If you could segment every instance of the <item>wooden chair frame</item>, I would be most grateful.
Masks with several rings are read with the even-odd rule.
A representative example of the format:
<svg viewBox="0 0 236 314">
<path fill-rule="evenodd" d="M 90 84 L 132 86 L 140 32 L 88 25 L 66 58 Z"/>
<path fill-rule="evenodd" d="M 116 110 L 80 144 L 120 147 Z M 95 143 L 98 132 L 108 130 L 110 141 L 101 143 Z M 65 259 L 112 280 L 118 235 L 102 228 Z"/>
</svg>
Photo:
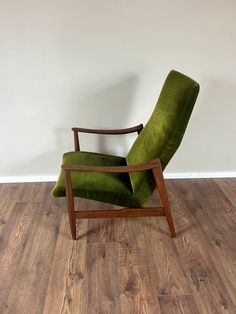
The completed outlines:
<svg viewBox="0 0 236 314">
<path fill-rule="evenodd" d="M 171 236 L 175 237 L 176 235 L 169 202 L 162 170 L 160 160 L 157 158 L 153 160 L 142 164 L 127 166 L 93 166 L 77 165 L 73 164 L 69 165 L 62 165 L 65 176 L 66 195 L 70 227 L 73 240 L 76 240 L 76 219 L 99 218 L 108 218 L 131 217 L 163 216 L 166 216 Z M 156 185 L 162 205 L 161 207 L 141 208 L 124 208 L 117 210 L 107 210 L 85 211 L 75 211 L 74 202 L 74 198 L 70 174 L 72 171 L 91 172 L 118 173 L 122 173 L 142 171 L 146 171 L 147 170 L 152 170 Z M 78 132 L 101 134 L 109 135 L 110 134 L 114 135 L 121 134 L 125 134 L 135 132 L 140 133 L 143 128 L 142 124 L 130 128 L 115 130 L 102 130 L 79 128 L 72 128 L 74 135 L 74 143 L 76 152 L 80 150 Z"/>
</svg>

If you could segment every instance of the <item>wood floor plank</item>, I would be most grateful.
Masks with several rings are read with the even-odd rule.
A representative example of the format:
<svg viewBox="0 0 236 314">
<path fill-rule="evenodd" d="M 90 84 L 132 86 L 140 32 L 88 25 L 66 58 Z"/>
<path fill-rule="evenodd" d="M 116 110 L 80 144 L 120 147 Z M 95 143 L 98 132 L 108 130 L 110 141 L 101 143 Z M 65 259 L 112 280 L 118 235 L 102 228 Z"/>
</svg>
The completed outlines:
<svg viewBox="0 0 236 314">
<path fill-rule="evenodd" d="M 225 178 L 223 179 L 214 179 L 214 181 L 223 192 L 226 196 L 227 198 L 234 206 L 236 209 L 236 178 Z"/>
<path fill-rule="evenodd" d="M 101 219 L 90 219 L 88 220 L 87 241 L 89 243 L 99 243 L 114 242 L 115 240 L 115 220 L 113 219 L 105 218 L 107 219 L 103 219 L 99 218 Z M 78 210 L 99 210 L 97 209 L 111 210 L 114 206 L 110 204 L 102 203 L 103 202 L 90 201 L 83 199 L 80 198 L 78 202 L 77 209 Z"/>
<path fill-rule="evenodd" d="M 162 314 L 202 314 L 198 309 L 195 301 L 192 295 L 180 295 L 176 296 L 159 296 L 158 298 Z"/>
<path fill-rule="evenodd" d="M 195 214 L 199 211 L 204 212 L 202 213 L 207 214 L 208 218 L 212 219 L 218 216 L 225 215 L 230 214 L 228 215 L 235 214 L 236 214 L 236 209 L 230 201 L 226 198 L 217 198 L 213 199 L 209 199 L 207 202 L 204 200 L 193 200 L 189 201 L 190 204 L 196 204 L 196 208 L 195 209 L 192 205 L 191 213 Z M 200 205 L 198 207 L 197 203 L 198 204 Z M 187 200 L 185 201 L 188 202 Z"/>
<path fill-rule="evenodd" d="M 120 218 L 122 219 L 117 219 L 116 224 L 116 240 L 118 244 L 117 247 L 117 257 L 118 265 L 121 266 L 147 265 L 149 264 L 152 257 L 147 247 L 148 246 L 143 244 L 146 243 L 146 239 L 144 231 L 144 224 L 145 218 Z"/>
<path fill-rule="evenodd" d="M 23 193 L 22 197 L 26 197 L 24 196 L 27 195 L 27 199 L 24 201 L 33 202 L 41 202 L 45 193 L 46 187 L 47 187 L 44 183 L 40 182 L 35 182 L 37 183 L 27 183 L 25 186 L 24 191 L 25 191 L 27 191 L 26 193 L 24 192 Z"/>
<path fill-rule="evenodd" d="M 14 285 L 10 292 L 7 302 L 5 313 L 13 313 L 17 314 L 28 313 L 34 308 L 34 313 L 42 313 L 43 306 L 49 277 L 57 238 L 59 229 L 61 214 L 56 208 L 49 209 L 41 210 L 40 217 L 32 222 L 31 233 L 30 231 L 29 240 L 26 244 L 21 261 L 18 265 L 18 271 L 14 279 Z"/>
<path fill-rule="evenodd" d="M 90 219 L 88 225 L 88 243 L 101 243 L 114 242 L 115 240 L 115 219 L 111 219 L 107 218 L 105 219 Z"/>
<path fill-rule="evenodd" d="M 150 268 L 150 266 L 139 266 L 119 266 L 120 287 L 121 291 L 120 293 L 121 313 L 132 314 L 156 314 L 160 313 L 160 309 L 152 285 L 152 278 Z"/>
<path fill-rule="evenodd" d="M 199 307 L 201 313 L 234 313 L 235 309 L 232 299 L 225 286 L 224 282 L 224 278 L 220 276 L 214 262 L 216 261 L 209 255 L 208 236 L 204 234 L 202 227 L 205 225 L 208 219 L 207 226 L 211 235 L 214 234 L 214 228 L 212 224 L 213 216 L 213 206 L 217 202 L 212 198 L 204 200 L 199 196 L 199 200 L 195 200 L 195 195 L 191 195 L 191 190 L 188 194 L 188 200 L 185 198 L 181 198 L 180 187 L 175 180 L 174 184 L 170 185 L 171 195 L 172 193 L 171 202 L 172 208 L 175 207 L 175 218 L 177 233 L 178 237 L 174 240 L 186 272 L 188 274 L 192 288 L 192 293 Z M 209 205 L 208 217 L 212 216 L 210 222 L 210 218 L 206 219 L 206 216 L 202 216 L 198 221 L 196 214 L 199 212 L 194 205 L 190 206 L 191 203 L 196 205 L 196 202 L 207 205 Z M 215 188 L 214 183 L 211 189 L 212 195 Z M 215 190 L 215 198 L 217 198 L 217 193 L 218 189 Z M 222 212 L 225 213 L 225 206 L 222 207 Z M 221 194 L 218 200 L 224 199 Z M 220 214 L 220 209 L 216 212 Z M 221 216 L 219 215 L 219 221 Z"/>
<path fill-rule="evenodd" d="M 15 284 L 16 275 L 20 272 L 18 267 L 22 259 L 23 254 L 25 250 L 26 245 L 29 240 L 29 237 L 31 225 L 35 216 L 35 211 L 38 207 L 38 204 L 16 203 L 12 212 L 1 231 L 0 244 L 0 287 L 0 314 L 7 306 L 7 299 L 10 292 Z"/>
<path fill-rule="evenodd" d="M 16 202 L 11 200 L 12 199 L 6 199 L 6 201 L 2 206 L 0 210 L 0 240 L 1 238 L 1 231 L 5 226 L 9 220 L 9 218 L 11 215 L 12 211 L 13 211 L 16 204 Z"/>
<path fill-rule="evenodd" d="M 156 278 L 153 282 L 155 289 L 157 295 L 182 295 L 191 294 L 191 290 L 189 281 L 187 277 L 178 252 L 175 245 L 175 241 L 170 236 L 168 230 L 167 224 L 165 219 L 153 219 L 154 224 L 153 233 L 150 237 L 152 240 L 149 245 L 150 250 L 153 254 L 152 263 L 152 278 Z"/>
<path fill-rule="evenodd" d="M 118 291 L 120 290 L 119 285 L 118 277 L 117 260 L 115 254 L 115 243 L 102 243 L 100 244 L 89 244 L 87 247 L 87 256 L 86 260 L 87 264 L 87 269 L 86 292 L 87 298 L 86 309 L 84 309 L 84 313 L 89 313 L 93 314 L 102 313 L 121 313 L 120 309 L 120 305 Z"/>
<path fill-rule="evenodd" d="M 201 200 L 196 201 L 186 201 L 186 205 L 191 214 L 198 223 L 198 224 L 206 238 L 205 242 L 210 242 L 210 245 L 220 247 L 222 251 L 226 250 L 230 251 L 231 259 L 236 261 L 236 226 L 235 224 L 231 226 L 225 218 L 229 216 L 229 220 L 233 219 L 234 215 L 228 215 L 224 214 L 224 209 L 221 205 L 221 202 L 217 205 L 214 200 L 213 203 L 210 199 L 207 203 Z M 222 210 L 222 215 L 215 215 L 214 212 L 219 212 L 219 208 L 223 209 Z"/>
<path fill-rule="evenodd" d="M 0 218 L 1 220 L 3 216 L 7 217 L 9 212 L 11 211 L 9 210 L 13 208 L 11 206 L 13 203 L 13 207 L 14 206 L 16 202 L 22 202 L 22 200 L 20 200 L 19 196 L 21 192 L 21 187 L 16 184 L 0 184 L 1 189 L 0 190 Z"/>
<path fill-rule="evenodd" d="M 65 296 L 65 287 L 66 273 L 68 266 L 68 257 L 72 253 L 73 241 L 71 241 L 69 231 L 69 224 L 67 214 L 65 211 L 62 215 L 61 223 L 57 240 L 56 245 L 53 263 L 52 262 L 52 267 L 48 284 L 44 305 L 43 313 L 47 314 L 54 313 L 61 313 L 62 305 L 65 301 L 64 302 Z"/>
<path fill-rule="evenodd" d="M 66 271 L 63 277 L 65 282 L 64 291 L 64 295 L 62 299 L 63 300 L 60 312 L 58 313 L 83 313 L 86 311 L 87 301 L 86 287 L 85 286 L 88 278 L 87 271 L 86 257 L 87 251 L 87 237 L 83 236 L 77 241 L 73 241 L 72 249 L 69 253 L 68 258 L 66 265 Z M 87 230 L 88 220 L 81 220 L 78 227 L 81 235 Z"/>
<path fill-rule="evenodd" d="M 236 284 L 235 286 L 236 278 L 236 261 L 231 261 L 228 257 L 230 254 L 230 252 L 225 252 L 225 249 L 223 252 L 220 247 L 209 245 L 208 250 L 210 256 L 219 275 L 224 283 L 225 286 L 235 307 L 236 307 Z"/>
<path fill-rule="evenodd" d="M 43 192 L 42 198 L 40 202 L 41 208 L 41 210 L 45 210 L 50 209 L 50 210 L 55 209 L 57 209 L 61 211 L 67 211 L 66 203 L 66 199 L 64 198 L 53 198 L 51 194 L 52 189 L 54 185 L 53 182 L 46 182 L 48 183 L 44 183 L 44 194 Z"/>
<path fill-rule="evenodd" d="M 45 190 L 47 187 L 47 185 L 45 183 L 35 182 L 33 183 L 21 183 L 17 184 L 17 187 L 19 190 L 18 194 L 13 196 L 16 201 L 25 202 L 41 202 L 45 194 Z"/>
<path fill-rule="evenodd" d="M 11 197 L 15 190 L 16 190 L 17 186 L 16 187 L 15 185 L 13 190 L 12 184 L 0 184 L 0 214 L 1 212 L 1 211 L 4 205 Z"/>
<path fill-rule="evenodd" d="M 167 180 L 167 184 L 169 191 L 173 190 L 174 189 L 176 194 L 182 199 L 187 200 L 204 200 L 225 198 L 225 195 L 216 183 L 216 182 L 211 179 L 175 179 L 173 180 Z"/>
<path fill-rule="evenodd" d="M 145 229 L 142 231 L 145 232 L 149 251 L 149 255 L 152 255 L 151 264 L 152 278 L 155 278 L 154 284 L 156 295 L 187 295 L 191 294 L 190 284 L 185 272 L 175 244 L 175 239 L 171 238 L 170 235 L 168 225 L 165 217 L 157 218 L 153 217 L 151 218 L 147 218 L 145 222 Z M 182 227 L 187 228 L 188 221 L 184 222 L 184 225 L 180 227 L 178 222 L 180 217 L 182 222 L 182 216 L 178 212 L 181 208 L 181 204 L 176 204 L 176 198 L 175 200 L 175 204 L 171 204 L 175 223 L 177 219 L 176 229 L 177 227 L 177 237 Z M 150 206 L 154 206 L 155 199 L 154 197 L 153 202 Z"/>
<path fill-rule="evenodd" d="M 200 312 L 213 313 L 234 313 L 236 309 L 228 292 L 225 286 L 224 281 L 219 275 L 215 266 L 214 261 L 209 254 L 208 245 L 199 225 L 198 227 L 187 229 L 185 233 L 181 234 L 176 238 L 175 243 L 185 269 L 191 281 L 193 295 L 200 308 Z M 194 220 L 187 205 L 182 207 L 182 215 L 188 216 L 188 220 Z"/>
<path fill-rule="evenodd" d="M 227 222 L 230 227 L 230 229 L 233 233 L 232 234 L 232 240 L 235 241 L 236 239 L 236 214 L 231 215 L 227 215 L 223 214 L 224 218 Z"/>
<path fill-rule="evenodd" d="M 0 231 L 4 226 L 9 218 L 14 207 L 17 202 L 24 203 L 33 202 L 37 203 L 41 202 L 45 193 L 46 185 L 45 183 L 28 183 L 26 184 L 4 184 L 0 185 L 2 187 L 0 191 Z M 30 192 L 27 190 L 30 186 Z"/>
<path fill-rule="evenodd" d="M 11 200 L 17 202 L 24 202 L 24 197 L 26 197 L 25 195 L 22 195 L 23 189 L 24 191 L 25 184 L 23 183 L 11 183 L 10 186 Z M 23 198 L 21 197 L 23 196 Z"/>
<path fill-rule="evenodd" d="M 234 313 L 236 309 L 222 279 L 219 275 L 215 266 L 207 251 L 205 252 L 205 256 L 201 254 L 196 245 L 194 245 L 192 237 L 189 239 L 185 234 L 182 239 L 185 243 L 182 247 L 178 246 L 181 256 L 183 253 L 183 263 L 185 260 L 186 266 L 186 271 L 191 279 L 192 283 L 192 293 L 200 307 L 201 312 L 205 313 Z M 183 252 L 185 247 L 188 251 L 188 257 L 186 252 Z"/>
</svg>

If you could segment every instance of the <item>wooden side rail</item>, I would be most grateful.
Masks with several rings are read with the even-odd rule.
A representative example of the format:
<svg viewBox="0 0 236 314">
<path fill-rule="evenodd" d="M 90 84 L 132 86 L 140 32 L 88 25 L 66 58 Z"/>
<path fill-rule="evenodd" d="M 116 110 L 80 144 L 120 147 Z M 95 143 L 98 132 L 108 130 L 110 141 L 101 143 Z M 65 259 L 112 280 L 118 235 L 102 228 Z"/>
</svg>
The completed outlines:
<svg viewBox="0 0 236 314">
<path fill-rule="evenodd" d="M 153 208 L 127 208 L 115 210 L 106 210 L 86 211 L 77 211 L 76 210 L 75 215 L 77 219 L 83 219 L 94 218 L 95 215 L 96 217 L 97 218 L 105 218 L 109 216 L 109 218 L 133 217 L 140 217 L 161 216 L 165 216 L 165 214 L 162 207 L 155 207 Z"/>
<path fill-rule="evenodd" d="M 89 172 L 94 172 L 115 173 L 121 173 L 134 172 L 150 170 L 157 167 L 161 167 L 159 159 L 155 159 L 151 161 L 150 162 L 141 164 L 126 166 L 91 166 L 74 164 L 62 165 L 61 168 L 66 172 L 74 171 Z"/>
<path fill-rule="evenodd" d="M 91 129 L 85 128 L 73 127 L 72 130 L 74 133 L 74 142 L 75 150 L 78 151 L 80 150 L 79 138 L 78 134 L 79 132 L 84 133 L 96 134 L 109 135 L 118 135 L 127 134 L 131 133 L 136 132 L 139 134 L 142 130 L 143 128 L 143 124 L 140 124 L 133 127 L 122 129 Z"/>
</svg>

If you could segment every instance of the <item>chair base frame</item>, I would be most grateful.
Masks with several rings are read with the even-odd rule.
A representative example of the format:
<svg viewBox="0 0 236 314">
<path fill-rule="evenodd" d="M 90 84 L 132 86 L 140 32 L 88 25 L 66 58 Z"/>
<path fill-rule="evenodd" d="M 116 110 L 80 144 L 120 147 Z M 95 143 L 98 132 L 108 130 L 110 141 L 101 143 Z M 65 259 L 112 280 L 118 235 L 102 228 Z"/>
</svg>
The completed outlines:
<svg viewBox="0 0 236 314">
<path fill-rule="evenodd" d="M 139 165 L 131 166 L 96 167 L 92 166 L 70 165 L 63 165 L 62 168 L 65 174 L 66 192 L 67 203 L 70 227 L 73 240 L 77 240 L 76 229 L 76 219 L 103 218 L 135 217 L 165 216 L 170 230 L 171 238 L 176 236 L 173 220 L 169 203 L 168 196 L 159 158 L 148 163 Z M 123 172 L 142 171 L 151 169 L 156 183 L 156 186 L 162 205 L 161 207 L 142 208 L 124 208 L 117 210 L 107 210 L 85 211 L 75 211 L 74 202 L 74 198 L 70 174 L 71 171 L 85 171 L 92 172 L 90 171 L 101 172 Z"/>
</svg>

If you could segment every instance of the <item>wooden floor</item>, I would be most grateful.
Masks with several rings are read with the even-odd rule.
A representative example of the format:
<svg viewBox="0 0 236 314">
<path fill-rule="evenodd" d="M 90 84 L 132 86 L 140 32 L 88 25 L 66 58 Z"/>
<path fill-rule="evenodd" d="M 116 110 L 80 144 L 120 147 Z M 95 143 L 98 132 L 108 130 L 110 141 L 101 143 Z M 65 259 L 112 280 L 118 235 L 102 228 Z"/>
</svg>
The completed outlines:
<svg viewBox="0 0 236 314">
<path fill-rule="evenodd" d="M 173 240 L 169 235 L 165 217 L 114 219 L 100 219 L 82 220 L 78 222 L 79 240 L 72 242 L 71 238 L 64 199 L 53 199 L 50 195 L 53 183 L 0 184 L 0 313 L 23 314 L 47 313 L 51 314 L 68 313 L 85 314 L 120 313 L 129 314 L 154 313 L 173 314 L 184 313 L 236 313 L 236 179 L 200 179 L 196 180 L 168 180 L 167 184 L 177 233 L 177 237 Z M 85 209 L 91 208 L 98 209 L 104 204 L 79 200 L 80 206 Z"/>
</svg>

